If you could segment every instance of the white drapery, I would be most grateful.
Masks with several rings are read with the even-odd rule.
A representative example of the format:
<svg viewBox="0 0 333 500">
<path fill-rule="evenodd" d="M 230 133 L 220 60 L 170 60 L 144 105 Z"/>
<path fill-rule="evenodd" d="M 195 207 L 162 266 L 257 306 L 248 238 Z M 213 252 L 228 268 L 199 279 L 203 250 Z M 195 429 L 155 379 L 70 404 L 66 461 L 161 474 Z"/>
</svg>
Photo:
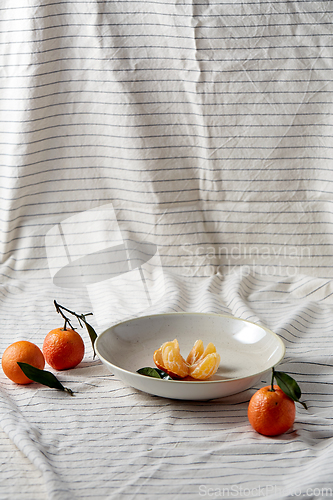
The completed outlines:
<svg viewBox="0 0 333 500">
<path fill-rule="evenodd" d="M 245 413 L 252 390 L 221 400 L 197 404 L 153 398 L 125 386 L 94 360 L 88 338 L 84 363 L 61 376 L 77 393 L 73 399 L 41 386 L 17 387 L 1 375 L 1 498 L 44 499 L 254 497 L 281 499 L 301 492 L 309 498 L 328 496 L 331 481 L 332 281 L 332 7 L 329 1 L 227 2 L 92 1 L 28 2 L 3 0 L 0 7 L 1 51 L 0 109 L 1 353 L 13 340 L 26 339 L 41 345 L 47 332 L 60 324 L 53 299 L 79 312 L 93 311 L 96 330 L 135 315 L 175 311 L 224 312 L 269 326 L 285 341 L 287 354 L 281 367 L 299 381 L 310 410 L 298 409 L 294 430 L 279 438 L 267 439 L 253 433 Z M 106 272 L 94 266 L 104 251 L 120 248 Z M 85 277 L 91 265 L 93 278 L 83 283 L 75 279 Z M 118 261 L 129 267 L 115 272 Z"/>
</svg>

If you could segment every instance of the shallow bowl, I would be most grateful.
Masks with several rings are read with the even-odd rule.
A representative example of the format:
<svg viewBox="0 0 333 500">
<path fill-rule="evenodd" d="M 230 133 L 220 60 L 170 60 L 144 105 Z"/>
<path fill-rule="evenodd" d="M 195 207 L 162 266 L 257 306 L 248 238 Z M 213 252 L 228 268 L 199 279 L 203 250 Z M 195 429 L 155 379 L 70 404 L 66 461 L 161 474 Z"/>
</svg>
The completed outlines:
<svg viewBox="0 0 333 500">
<path fill-rule="evenodd" d="M 125 384 L 149 394 L 173 399 L 188 400 L 207 400 L 224 397 L 243 391 L 253 386 L 259 381 L 263 374 L 282 361 L 285 353 L 285 347 L 281 339 L 269 329 L 251 322 L 225 315 L 197 313 L 171 313 L 140 317 L 117 324 L 109 328 L 99 335 L 95 344 L 96 353 L 106 367 Z M 212 341 L 221 357 L 220 365 L 215 375 L 206 381 L 165 380 L 148 377 L 137 373 L 138 369 L 148 366 L 154 367 L 153 354 L 164 342 L 176 339 L 178 340 L 183 357 L 186 358 L 196 340 L 201 339 L 205 346 Z"/>
</svg>

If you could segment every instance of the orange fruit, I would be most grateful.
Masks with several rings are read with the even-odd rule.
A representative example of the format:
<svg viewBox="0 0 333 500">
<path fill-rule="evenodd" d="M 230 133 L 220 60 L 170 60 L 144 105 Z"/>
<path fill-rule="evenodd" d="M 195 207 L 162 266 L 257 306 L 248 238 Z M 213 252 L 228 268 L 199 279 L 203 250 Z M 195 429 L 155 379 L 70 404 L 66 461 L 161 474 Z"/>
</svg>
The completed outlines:
<svg viewBox="0 0 333 500">
<path fill-rule="evenodd" d="M 173 378 L 188 379 L 205 380 L 212 376 L 217 371 L 220 361 L 220 356 L 216 352 L 215 346 L 210 342 L 204 350 L 204 348 L 202 340 L 197 340 L 185 361 L 181 355 L 178 341 L 175 339 L 174 341 L 164 343 L 159 349 L 154 352 L 154 361 L 157 367 L 169 374 Z"/>
<path fill-rule="evenodd" d="M 38 346 L 28 341 L 22 340 L 24 341 L 18 341 L 7 347 L 2 356 L 2 370 L 9 379 L 18 384 L 28 384 L 32 382 L 23 372 L 17 363 L 18 362 L 27 363 L 39 369 L 43 370 L 45 365 L 44 355 Z"/>
<path fill-rule="evenodd" d="M 274 385 L 274 391 L 271 390 L 271 386 L 265 386 L 259 390 L 251 397 L 248 408 L 248 418 L 251 425 L 257 432 L 266 436 L 274 436 L 282 434 L 291 428 L 295 419 L 296 411 L 295 402 L 290 398 L 276 385 Z"/>
<path fill-rule="evenodd" d="M 42 350 L 46 361 L 51 367 L 57 370 L 62 370 L 72 368 L 78 365 L 83 360 L 85 349 L 84 343 L 80 335 L 75 330 L 60 328 L 56 328 L 48 333 L 45 337 Z"/>
</svg>

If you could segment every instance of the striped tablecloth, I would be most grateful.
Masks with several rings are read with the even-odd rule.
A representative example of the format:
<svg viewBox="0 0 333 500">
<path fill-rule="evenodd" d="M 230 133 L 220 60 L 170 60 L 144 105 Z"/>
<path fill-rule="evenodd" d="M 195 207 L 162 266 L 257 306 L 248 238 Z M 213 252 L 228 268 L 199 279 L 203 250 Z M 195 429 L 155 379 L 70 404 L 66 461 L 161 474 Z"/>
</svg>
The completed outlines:
<svg viewBox="0 0 333 500">
<path fill-rule="evenodd" d="M 155 313 L 189 311 L 229 314 L 268 326 L 284 341 L 287 353 L 280 367 L 299 381 L 308 410 L 298 405 L 294 427 L 281 437 L 269 438 L 256 434 L 247 421 L 247 403 L 255 390 L 270 380 L 269 372 L 253 389 L 225 398 L 208 402 L 169 400 L 144 394 L 123 384 L 94 357 L 89 339 L 85 333 L 86 355 L 79 367 L 56 375 L 75 391 L 75 398 L 37 384 L 17 386 L 0 373 L 0 500 L 15 500 L 260 498 L 281 500 L 296 497 L 312 499 L 333 497 L 332 365 L 333 125 L 332 86 L 333 10 L 331 1 L 175 0 L 68 1 L 2 0 L 0 7 L 0 232 L 0 354 L 15 340 L 28 339 L 41 347 L 46 333 L 61 324 L 52 300 L 80 313 L 93 312 L 91 321 L 98 334 L 106 327 L 131 317 Z M 112 266 L 104 267 L 104 255 L 112 259 Z"/>
</svg>

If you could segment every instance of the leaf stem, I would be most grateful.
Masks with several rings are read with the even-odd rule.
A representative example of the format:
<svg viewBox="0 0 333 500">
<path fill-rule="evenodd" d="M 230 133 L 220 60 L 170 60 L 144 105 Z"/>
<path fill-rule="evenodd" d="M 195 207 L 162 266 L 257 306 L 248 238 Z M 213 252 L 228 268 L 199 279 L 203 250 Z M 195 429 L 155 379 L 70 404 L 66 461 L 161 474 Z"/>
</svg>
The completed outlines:
<svg viewBox="0 0 333 500">
<path fill-rule="evenodd" d="M 70 389 L 66 387 L 63 388 L 64 392 L 67 392 L 70 396 L 74 396 L 74 392 Z"/>
<path fill-rule="evenodd" d="M 54 300 L 54 304 L 57 311 L 64 319 L 65 321 L 64 329 L 66 330 L 67 323 L 69 325 L 71 329 L 75 330 L 75 329 L 72 325 L 68 317 L 67 318 L 63 312 L 63 310 L 69 313 L 77 318 L 81 328 L 83 326 L 81 321 L 83 320 L 84 322 L 85 316 L 88 316 L 94 314 L 92 313 L 88 313 L 80 315 L 73 311 L 59 304 L 58 304 L 56 300 Z"/>
<path fill-rule="evenodd" d="M 96 354 L 94 345 L 97 335 L 94 329 L 86 320 L 86 316 L 94 315 L 92 314 L 94 313 L 79 314 L 65 307 L 58 304 L 56 300 L 54 300 L 54 304 L 57 311 L 63 318 L 65 320 L 64 329 L 65 331 L 68 324 L 72 330 L 75 330 L 71 323 L 69 319 L 62 311 L 65 311 L 76 317 L 78 321 L 81 328 L 84 326 L 87 328 L 91 341 L 94 353 L 94 358 Z"/>
<path fill-rule="evenodd" d="M 67 310 L 67 309 L 62 306 L 60 306 L 54 299 L 54 304 L 58 313 L 62 316 L 65 321 L 64 324 L 64 330 L 67 330 L 67 323 L 73 331 L 75 329 L 72 325 L 68 317 L 66 317 L 64 313 L 63 314 L 62 309 Z M 69 310 L 68 312 L 70 312 Z"/>
<path fill-rule="evenodd" d="M 274 367 L 272 367 L 272 371 L 271 384 L 271 388 L 268 390 L 271 392 L 275 392 L 274 385 L 275 372 Z"/>
</svg>

